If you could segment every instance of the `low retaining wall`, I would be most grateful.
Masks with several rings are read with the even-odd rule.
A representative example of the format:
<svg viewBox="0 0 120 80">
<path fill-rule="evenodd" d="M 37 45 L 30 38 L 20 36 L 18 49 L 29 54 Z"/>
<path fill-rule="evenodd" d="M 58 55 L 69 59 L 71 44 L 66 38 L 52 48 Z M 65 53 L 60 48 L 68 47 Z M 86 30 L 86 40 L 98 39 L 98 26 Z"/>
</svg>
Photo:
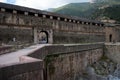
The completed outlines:
<svg viewBox="0 0 120 80">
<path fill-rule="evenodd" d="M 41 61 L 35 61 L 33 62 L 24 62 L 16 64 L 5 65 L 5 66 L 0 67 L 0 80 L 44 80 L 43 77 L 43 62 Z"/>
<path fill-rule="evenodd" d="M 14 50 L 13 46 L 0 46 L 0 55 L 10 52 Z"/>
</svg>

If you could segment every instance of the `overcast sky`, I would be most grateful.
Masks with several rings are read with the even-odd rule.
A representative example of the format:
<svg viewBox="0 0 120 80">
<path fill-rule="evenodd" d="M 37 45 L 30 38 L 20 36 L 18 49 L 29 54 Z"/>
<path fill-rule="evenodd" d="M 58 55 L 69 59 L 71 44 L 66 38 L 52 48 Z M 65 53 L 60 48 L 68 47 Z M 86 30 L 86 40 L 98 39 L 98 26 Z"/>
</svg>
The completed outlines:
<svg viewBox="0 0 120 80">
<path fill-rule="evenodd" d="M 43 10 L 44 9 L 52 8 L 56 8 L 64 5 L 70 3 L 84 2 L 88 2 L 91 0 L 0 0 L 0 2 L 2 2 L 14 4 L 28 7 L 39 9 Z"/>
</svg>

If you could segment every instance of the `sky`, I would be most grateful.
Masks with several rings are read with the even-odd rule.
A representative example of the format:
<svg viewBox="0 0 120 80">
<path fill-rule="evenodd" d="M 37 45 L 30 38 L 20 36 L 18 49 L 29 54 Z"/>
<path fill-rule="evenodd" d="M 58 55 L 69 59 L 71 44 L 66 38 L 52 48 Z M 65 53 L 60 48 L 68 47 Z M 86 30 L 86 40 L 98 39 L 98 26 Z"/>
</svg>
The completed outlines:
<svg viewBox="0 0 120 80">
<path fill-rule="evenodd" d="M 45 9 L 52 8 L 56 8 L 64 5 L 69 3 L 73 3 L 84 2 L 88 2 L 91 0 L 0 0 L 0 2 L 3 2 L 12 4 L 24 6 L 38 9 L 44 10 Z"/>
</svg>

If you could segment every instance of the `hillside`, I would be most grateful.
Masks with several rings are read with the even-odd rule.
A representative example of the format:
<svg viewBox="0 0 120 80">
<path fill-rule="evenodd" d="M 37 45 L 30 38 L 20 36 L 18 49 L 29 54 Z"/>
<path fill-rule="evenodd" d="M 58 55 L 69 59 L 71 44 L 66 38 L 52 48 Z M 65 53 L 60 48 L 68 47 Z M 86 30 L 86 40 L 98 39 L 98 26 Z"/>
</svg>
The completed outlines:
<svg viewBox="0 0 120 80">
<path fill-rule="evenodd" d="M 60 7 L 53 10 L 53 12 L 59 13 L 62 14 L 70 15 L 74 16 L 85 17 L 89 16 L 93 11 L 92 9 L 94 9 L 94 6 L 89 3 L 85 2 L 87 3 L 73 3 Z"/>
<path fill-rule="evenodd" d="M 118 23 L 120 23 L 120 5 L 112 5 L 114 6 L 110 6 L 102 9 L 97 9 L 91 16 L 92 19 L 105 20 L 114 20 Z"/>
<path fill-rule="evenodd" d="M 50 11 L 55 12 L 61 14 L 69 15 L 70 16 L 75 16 L 87 18 L 100 20 L 102 19 L 106 19 L 106 18 L 108 19 L 112 19 L 117 21 L 120 22 L 120 18 L 119 20 L 120 14 L 120 0 L 102 0 L 104 1 L 100 0 L 94 0 L 97 2 L 93 3 L 86 2 L 84 3 L 71 3 L 55 9 L 50 9 Z"/>
</svg>

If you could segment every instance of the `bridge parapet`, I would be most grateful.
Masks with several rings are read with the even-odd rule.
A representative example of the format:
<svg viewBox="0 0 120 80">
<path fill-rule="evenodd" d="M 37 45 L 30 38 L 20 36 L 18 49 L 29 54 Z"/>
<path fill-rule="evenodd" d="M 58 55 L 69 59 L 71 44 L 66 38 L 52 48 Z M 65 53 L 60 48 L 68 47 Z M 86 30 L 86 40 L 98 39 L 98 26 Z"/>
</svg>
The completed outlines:
<svg viewBox="0 0 120 80">
<path fill-rule="evenodd" d="M 65 44 L 61 45 L 63 44 L 59 45 L 60 44 L 56 45 L 51 45 L 43 47 L 40 49 L 32 53 L 28 54 L 28 56 L 29 56 L 40 59 L 44 59 L 47 55 L 62 54 L 70 53 L 77 52 L 87 51 L 96 49 L 103 48 L 104 43 L 90 43 L 88 44 L 76 44 L 78 45 L 73 44 L 69 44 L 63 45 Z"/>
<path fill-rule="evenodd" d="M 4 65 L 0 67 L 0 80 L 19 80 L 17 79 L 22 80 L 28 80 L 26 79 L 31 80 L 35 80 L 33 79 L 38 80 L 44 80 L 43 77 L 43 62 L 38 60 L 32 60 L 34 61 L 22 62 L 12 64 Z"/>
</svg>

